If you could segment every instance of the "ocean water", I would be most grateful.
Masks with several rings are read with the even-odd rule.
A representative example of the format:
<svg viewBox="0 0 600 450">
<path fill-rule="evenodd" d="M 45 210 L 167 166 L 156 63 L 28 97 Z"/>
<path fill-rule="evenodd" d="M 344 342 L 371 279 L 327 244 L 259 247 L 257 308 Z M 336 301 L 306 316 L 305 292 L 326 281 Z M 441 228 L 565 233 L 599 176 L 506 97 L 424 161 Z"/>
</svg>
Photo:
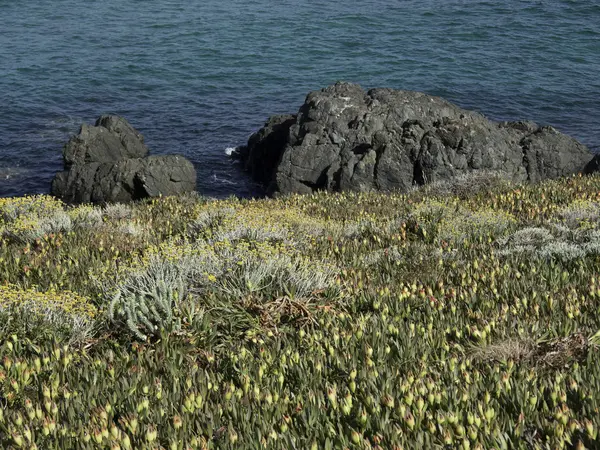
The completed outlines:
<svg viewBox="0 0 600 450">
<path fill-rule="evenodd" d="M 143 133 L 152 153 L 182 153 L 193 161 L 198 171 L 198 191 L 216 197 L 261 195 L 260 187 L 253 183 L 227 155 L 226 150 L 241 144 L 273 114 L 296 112 L 308 92 L 341 80 L 357 82 L 366 87 L 387 87 L 422 91 L 441 96 L 465 108 L 477 110 L 494 119 L 529 119 L 556 127 L 600 151 L 600 3 L 596 0 L 483 1 L 479 0 L 350 0 L 346 2 L 297 0 L 187 0 L 104 0 L 96 3 L 72 0 L 0 1 L 0 196 L 47 193 L 53 175 L 62 168 L 61 147 L 83 122 L 91 123 L 104 112 L 122 115 Z"/>
</svg>

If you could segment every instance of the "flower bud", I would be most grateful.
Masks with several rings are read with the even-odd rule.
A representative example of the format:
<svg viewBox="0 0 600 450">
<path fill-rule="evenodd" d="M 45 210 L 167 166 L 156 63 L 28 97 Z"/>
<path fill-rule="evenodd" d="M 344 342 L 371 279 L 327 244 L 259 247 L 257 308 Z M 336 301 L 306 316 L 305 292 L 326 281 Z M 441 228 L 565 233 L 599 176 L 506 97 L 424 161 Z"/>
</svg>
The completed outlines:
<svg viewBox="0 0 600 450">
<path fill-rule="evenodd" d="M 393 408 L 395 403 L 394 400 L 394 398 L 390 395 L 385 395 L 382 399 L 382 404 L 387 407 L 389 408 Z"/>
<path fill-rule="evenodd" d="M 358 419 L 361 424 L 364 425 L 366 424 L 368 419 L 367 412 L 363 409 L 362 408 L 359 416 Z"/>
<path fill-rule="evenodd" d="M 123 434 L 121 441 L 122 444 L 124 449 L 128 450 L 132 448 L 131 446 L 131 442 L 129 437 L 127 434 Z"/>
<path fill-rule="evenodd" d="M 597 436 L 597 429 L 596 431 L 592 421 L 588 419 L 585 419 L 584 424 L 587 435 L 592 439 L 595 440 Z"/>
<path fill-rule="evenodd" d="M 100 444 L 102 442 L 103 438 L 101 430 L 97 428 L 95 428 L 93 433 L 94 441 L 98 444 Z"/>
<path fill-rule="evenodd" d="M 151 425 L 150 424 L 147 428 L 146 433 L 146 440 L 151 443 L 152 442 L 156 440 L 157 436 L 157 431 L 155 427 Z"/>
<path fill-rule="evenodd" d="M 478 435 L 478 434 L 477 430 L 473 427 L 469 427 L 468 434 L 470 440 L 474 441 L 477 439 Z"/>
<path fill-rule="evenodd" d="M 23 438 L 20 434 L 16 433 L 12 433 L 11 436 L 14 443 L 18 448 L 22 447 L 24 442 Z"/>
</svg>

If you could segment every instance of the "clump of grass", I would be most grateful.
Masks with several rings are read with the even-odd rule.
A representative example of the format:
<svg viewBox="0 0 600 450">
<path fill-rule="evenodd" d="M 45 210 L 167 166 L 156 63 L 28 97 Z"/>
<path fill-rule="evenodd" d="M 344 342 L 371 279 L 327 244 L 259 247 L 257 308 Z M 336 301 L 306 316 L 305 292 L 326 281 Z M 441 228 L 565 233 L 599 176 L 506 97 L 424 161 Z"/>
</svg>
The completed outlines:
<svg viewBox="0 0 600 450">
<path fill-rule="evenodd" d="M 119 221 L 132 218 L 134 213 L 132 207 L 126 204 L 118 203 L 110 204 L 104 207 L 102 213 L 110 220 Z"/>
<path fill-rule="evenodd" d="M 0 198 L 0 219 L 4 224 L 12 222 L 23 216 L 46 217 L 63 211 L 64 207 L 63 203 L 53 197 L 44 195 L 38 195 L 34 196 L 29 196 L 18 198 Z"/>
<path fill-rule="evenodd" d="M 524 338 L 522 339 L 510 339 L 497 343 L 486 345 L 482 347 L 474 347 L 471 354 L 474 360 L 485 362 L 506 362 L 511 360 L 517 362 L 525 360 L 530 360 L 535 353 L 538 344 L 530 338 Z"/>
<path fill-rule="evenodd" d="M 448 179 L 426 184 L 415 188 L 421 197 L 456 197 L 462 199 L 468 198 L 477 195 L 496 193 L 510 188 L 511 184 L 506 175 L 497 171 L 481 170 L 464 173 Z"/>
<path fill-rule="evenodd" d="M 543 369 L 564 369 L 585 360 L 588 354 L 589 346 L 588 339 L 581 333 L 575 333 L 563 338 L 544 340 L 537 342 L 531 338 L 511 339 L 500 342 L 479 347 L 475 346 L 470 354 L 474 361 L 486 363 L 496 362 L 505 364 L 511 361 L 511 364 L 518 363 L 530 366 L 536 366 Z"/>
<path fill-rule="evenodd" d="M 222 221 L 235 215 L 235 210 L 229 206 L 224 208 L 207 208 L 200 211 L 189 227 L 189 233 L 193 236 L 197 236 L 202 237 L 206 233 L 210 233 L 222 223 Z"/>
<path fill-rule="evenodd" d="M 233 242 L 241 240 L 245 240 L 249 242 L 280 241 L 280 242 L 289 241 L 289 234 L 287 229 L 276 225 L 272 226 L 261 227 L 249 226 L 245 224 L 239 224 L 234 228 L 217 232 L 213 237 L 214 241 L 228 241 Z"/>
<path fill-rule="evenodd" d="M 146 230 L 144 226 L 138 223 L 125 223 L 118 226 L 117 231 L 123 234 L 134 236 L 140 236 L 144 234 Z"/>
<path fill-rule="evenodd" d="M 520 253 L 527 252 L 532 253 L 540 249 L 547 244 L 553 242 L 555 238 L 548 228 L 538 227 L 527 227 L 516 231 L 512 234 L 503 238 L 497 240 L 497 246 L 501 255 L 510 255 L 516 253 Z"/>
<path fill-rule="evenodd" d="M 194 261 L 184 257 L 174 260 L 154 256 L 140 268 L 134 271 L 118 286 L 109 303 L 108 316 L 111 321 L 124 324 L 131 333 L 144 342 L 151 335 L 159 336 L 161 332 L 180 328 L 178 313 L 180 305 L 184 300 L 188 289 L 188 277 L 194 269 Z"/>
<path fill-rule="evenodd" d="M 570 228 L 589 227 L 596 228 L 600 222 L 600 203 L 588 200 L 579 200 L 561 208 L 556 212 L 556 216 L 562 224 Z"/>
<path fill-rule="evenodd" d="M 583 248 L 575 244 L 566 242 L 554 241 L 543 246 L 538 252 L 539 255 L 544 258 L 556 258 L 568 261 L 583 258 L 586 254 Z"/>
<path fill-rule="evenodd" d="M 4 236 L 22 243 L 32 242 L 48 234 L 69 231 L 72 227 L 71 217 L 64 211 L 64 205 L 60 201 L 48 196 L 36 196 L 14 199 L 0 199 L 0 230 Z"/>
<path fill-rule="evenodd" d="M 405 257 L 400 249 L 396 246 L 392 246 L 386 248 L 373 251 L 364 256 L 362 263 L 365 267 L 369 267 L 373 265 L 377 264 L 383 260 L 387 260 L 393 263 L 400 263 Z"/>
<path fill-rule="evenodd" d="M 505 256 L 516 254 L 526 254 L 545 259 L 559 259 L 566 261 L 581 259 L 588 255 L 595 255 L 600 253 L 600 233 L 594 229 L 572 229 L 562 225 L 551 224 L 551 228 L 529 227 L 518 230 L 507 237 L 497 240 L 496 244 L 499 249 L 499 254 Z"/>
<path fill-rule="evenodd" d="M 33 336 L 44 331 L 48 332 L 62 340 L 66 339 L 71 342 L 80 342 L 89 337 L 94 321 L 99 315 L 97 309 L 89 300 L 71 292 L 53 290 L 42 292 L 32 288 L 28 289 L 21 289 L 12 285 L 0 286 L 0 315 L 3 319 L 1 327 L 6 332 L 19 332 L 29 336 Z"/>
<path fill-rule="evenodd" d="M 439 225 L 438 238 L 445 241 L 449 241 L 460 244 L 466 240 L 471 239 L 477 240 L 483 238 L 487 240 L 492 240 L 504 235 L 505 233 L 516 225 L 516 219 L 510 214 L 489 209 L 481 209 L 476 211 L 462 211 L 449 218 L 444 217 Z"/>
<path fill-rule="evenodd" d="M 67 211 L 74 227 L 80 227 L 86 229 L 97 229 L 103 226 L 103 214 L 101 209 L 90 205 L 81 205 Z"/>
</svg>

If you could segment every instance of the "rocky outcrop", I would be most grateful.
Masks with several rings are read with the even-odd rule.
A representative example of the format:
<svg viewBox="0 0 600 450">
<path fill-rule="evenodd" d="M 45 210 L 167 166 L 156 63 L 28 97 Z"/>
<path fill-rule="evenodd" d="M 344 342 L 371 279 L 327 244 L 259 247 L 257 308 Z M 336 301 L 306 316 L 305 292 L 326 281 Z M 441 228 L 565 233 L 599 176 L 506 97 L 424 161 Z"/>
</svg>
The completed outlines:
<svg viewBox="0 0 600 450">
<path fill-rule="evenodd" d="M 148 149 L 144 143 L 143 136 L 124 119 L 116 116 L 102 116 L 96 122 L 95 126 L 83 125 L 78 135 L 71 138 L 63 150 L 65 171 L 57 174 L 52 183 L 51 193 L 69 203 L 84 203 L 127 202 L 148 197 L 167 196 L 195 190 L 196 184 L 196 172 L 191 162 L 181 155 L 148 156 Z"/>
<path fill-rule="evenodd" d="M 423 184 L 478 170 L 497 171 L 513 181 L 536 181 L 580 172 L 593 156 L 584 145 L 550 127 L 541 127 L 531 122 L 494 122 L 475 112 L 467 111 L 440 98 L 416 92 L 387 89 L 373 89 L 366 92 L 356 84 L 338 83 L 319 91 L 310 93 L 296 116 L 275 116 L 250 138 L 248 145 L 241 153 L 245 165 L 255 178 L 267 184 L 270 192 L 289 193 L 306 193 L 322 189 L 338 191 L 406 190 L 415 184 Z"/>
<path fill-rule="evenodd" d="M 290 127 L 296 122 L 296 115 L 278 115 L 270 117 L 263 127 L 249 138 L 248 145 L 241 148 L 239 156 L 245 161 L 245 170 L 249 172 L 255 180 L 265 184 L 269 183 L 273 174 L 277 167 L 281 153 L 281 149 L 285 147 Z"/>
</svg>

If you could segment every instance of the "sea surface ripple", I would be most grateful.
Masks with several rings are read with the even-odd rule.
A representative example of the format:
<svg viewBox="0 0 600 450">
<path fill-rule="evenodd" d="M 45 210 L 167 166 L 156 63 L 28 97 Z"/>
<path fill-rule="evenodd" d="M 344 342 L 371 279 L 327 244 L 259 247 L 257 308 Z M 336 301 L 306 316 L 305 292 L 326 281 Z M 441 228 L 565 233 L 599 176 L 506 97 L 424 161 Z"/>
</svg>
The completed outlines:
<svg viewBox="0 0 600 450">
<path fill-rule="evenodd" d="M 316 2 L 305 0 L 207 0 L 201 1 L 145 0 L 85 2 L 73 0 L 44 0 L 28 1 L 0 0 L 0 197 L 47 192 L 53 175 L 62 168 L 61 147 L 83 122 L 92 122 L 101 114 L 112 113 L 124 116 L 143 133 L 153 154 L 180 153 L 192 159 L 198 171 L 198 191 L 215 197 L 260 195 L 260 189 L 225 155 L 225 150 L 243 143 L 271 114 L 296 112 L 308 92 L 341 80 L 357 82 L 366 87 L 388 87 L 429 92 L 495 119 L 528 119 L 552 125 L 600 151 L 600 4 L 595 0 L 542 0 L 534 1 L 432 0 Z"/>
</svg>

